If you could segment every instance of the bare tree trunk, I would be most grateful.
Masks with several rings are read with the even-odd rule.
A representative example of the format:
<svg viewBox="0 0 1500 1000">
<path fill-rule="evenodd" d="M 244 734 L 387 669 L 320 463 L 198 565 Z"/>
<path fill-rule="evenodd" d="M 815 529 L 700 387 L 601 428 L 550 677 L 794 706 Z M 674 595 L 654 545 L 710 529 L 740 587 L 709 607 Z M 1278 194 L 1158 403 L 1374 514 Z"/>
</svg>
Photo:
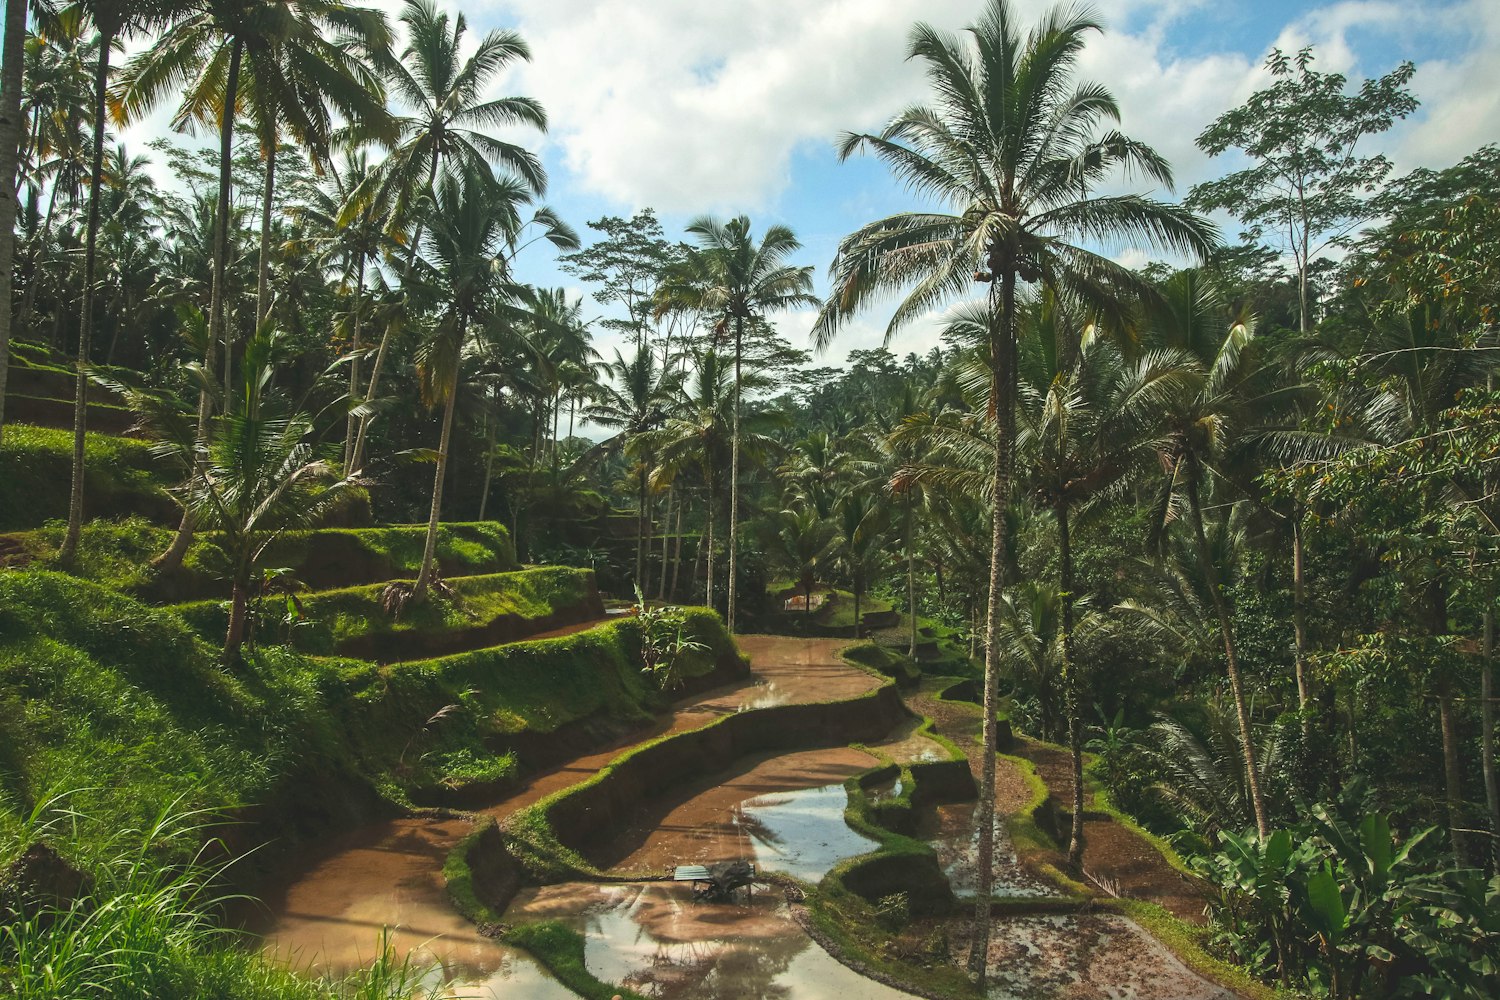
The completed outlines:
<svg viewBox="0 0 1500 1000">
<path fill-rule="evenodd" d="M 734 635 L 736 628 L 737 566 L 737 547 L 739 527 L 739 495 L 742 355 L 743 317 L 736 317 L 734 394 L 731 459 L 731 484 L 728 563 L 728 589 L 726 623 L 729 634 Z"/>
<path fill-rule="evenodd" d="M 1302 531 L 1302 512 L 1300 506 L 1294 504 L 1292 513 L 1294 602 L 1295 666 L 1302 734 L 1305 742 L 1311 735 L 1310 700 L 1306 663 L 1305 580 L 1304 549 Z"/>
<path fill-rule="evenodd" d="M 228 221 L 232 180 L 233 134 L 240 70 L 243 52 L 242 43 L 237 39 L 232 47 L 220 126 L 219 181 L 216 211 L 208 329 L 204 363 L 205 378 L 212 384 L 217 341 L 224 326 L 224 289 L 228 250 Z M 179 568 L 195 534 L 196 518 L 185 509 L 179 526 L 167 550 L 152 563 L 158 572 L 171 572 Z M 198 414 L 197 439 L 200 451 L 206 450 L 212 405 L 208 391 L 200 391 Z M 194 479 L 202 474 L 202 455 L 195 457 L 195 465 L 190 474 Z"/>
<path fill-rule="evenodd" d="M 72 482 L 67 529 L 58 554 L 59 562 L 66 566 L 74 562 L 80 538 L 83 514 L 89 366 L 97 276 L 97 241 L 100 222 L 104 141 L 106 130 L 106 102 L 113 34 L 101 25 L 95 78 L 93 134 L 89 202 L 86 227 L 84 277 L 76 369 L 72 462 Z"/>
<path fill-rule="evenodd" d="M 1188 490 L 1200 566 L 1205 584 L 1211 595 L 1223 642 L 1240 731 L 1241 744 L 1252 807 L 1258 832 L 1262 839 L 1269 835 L 1269 826 L 1256 761 L 1250 720 L 1237 653 L 1237 648 L 1227 606 L 1216 580 L 1208 548 L 1202 515 L 1199 478 L 1196 466 L 1191 466 L 1189 472 Z"/>
<path fill-rule="evenodd" d="M 859 578 L 858 573 L 853 584 L 854 590 L 854 621 L 855 638 L 858 642 L 862 637 L 861 599 L 862 595 L 862 583 Z"/>
<path fill-rule="evenodd" d="M 995 410 L 995 457 L 992 472 L 993 515 L 984 684 L 981 777 L 975 819 L 978 834 L 977 855 L 978 880 L 971 942 L 967 962 L 968 976 L 982 989 L 987 976 L 995 837 L 995 798 L 998 739 L 996 716 L 999 705 L 999 660 L 997 629 L 1005 583 L 1006 551 L 1006 516 L 1010 493 L 1012 453 L 1014 353 L 1012 349 L 1016 277 L 1013 265 L 1002 268 L 999 251 L 991 253 L 991 270 L 998 280 L 990 285 L 991 324 L 990 345 L 995 374 L 991 395 Z M 997 282 L 1000 286 L 999 302 L 995 294 Z"/>
<path fill-rule="evenodd" d="M 418 577 L 413 589 L 413 598 L 418 601 L 423 600 L 435 574 L 435 553 L 446 472 L 448 467 L 452 428 L 460 374 L 459 351 L 455 351 L 439 444 L 432 500 L 422 562 Z M 466 334 L 466 320 L 460 319 L 457 333 L 459 345 L 463 344 Z"/>
<path fill-rule="evenodd" d="M 5 404 L 12 322 L 12 286 L 15 245 L 15 225 L 19 207 L 16 180 L 22 134 L 21 93 L 23 85 L 24 47 L 27 13 L 27 0 L 6 0 L 3 49 L 0 53 L 0 441 L 3 441 Z"/>
</svg>

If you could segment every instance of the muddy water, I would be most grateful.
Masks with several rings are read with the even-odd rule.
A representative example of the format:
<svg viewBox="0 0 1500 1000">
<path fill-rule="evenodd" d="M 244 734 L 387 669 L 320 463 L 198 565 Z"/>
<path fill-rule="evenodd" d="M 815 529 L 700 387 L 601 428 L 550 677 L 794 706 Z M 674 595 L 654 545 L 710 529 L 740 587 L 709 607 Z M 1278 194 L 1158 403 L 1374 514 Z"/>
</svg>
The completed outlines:
<svg viewBox="0 0 1500 1000">
<path fill-rule="evenodd" d="M 989 954 L 990 1000 L 1216 1000 L 1236 1000 L 1236 995 L 1207 981 L 1184 966 L 1173 954 L 1133 922 L 1115 915 L 1091 914 L 1087 915 L 1043 915 L 1019 917 L 998 921 L 992 932 Z"/>
<path fill-rule="evenodd" d="M 743 1000 L 756 997 L 783 1000 L 895 1000 L 909 996 L 862 977 L 835 961 L 800 930 L 777 893 L 762 893 L 746 904 L 692 903 L 687 886 L 665 883 L 604 885 L 573 883 L 523 891 L 507 913 L 507 920 L 560 919 L 585 935 L 585 964 L 599 977 L 661 1000 Z"/>
<path fill-rule="evenodd" d="M 842 816 L 848 799 L 842 781 L 877 764 L 871 755 L 844 747 L 750 759 L 735 769 L 710 776 L 685 787 L 660 808 L 649 811 L 597 853 L 593 860 L 602 866 L 628 872 L 665 873 L 677 864 L 706 864 L 743 858 L 753 860 L 759 869 L 780 871 L 816 883 L 838 860 L 873 850 L 874 842 L 850 830 Z"/>
<path fill-rule="evenodd" d="M 390 947 L 419 966 L 432 965 L 428 985 L 448 984 L 460 995 L 480 997 L 533 997 L 543 1000 L 573 996 L 525 954 L 484 937 L 449 902 L 440 869 L 448 851 L 469 829 L 467 822 L 402 819 L 363 828 L 333 842 L 303 870 L 262 891 L 264 907 L 250 918 L 248 929 L 265 937 L 265 950 L 291 966 L 335 976 L 369 965 L 378 953 L 382 929 L 390 927 Z"/>
<path fill-rule="evenodd" d="M 960 896 L 974 896 L 978 886 L 978 827 L 975 821 L 976 802 L 938 805 L 920 817 L 917 836 L 931 843 L 955 893 Z M 1055 891 L 1024 869 L 1019 862 L 1002 819 L 997 815 L 995 819 L 993 895 L 1014 897 L 1055 895 Z"/>
<path fill-rule="evenodd" d="M 368 964 L 376 952 L 381 928 L 392 927 L 392 946 L 418 963 L 435 962 L 434 977 L 464 996 L 549 999 L 570 995 L 524 954 L 480 936 L 450 905 L 440 872 L 447 852 L 468 830 L 466 822 L 405 819 L 370 826 L 337 839 L 264 891 L 265 908 L 249 921 L 251 930 L 265 935 L 265 949 L 293 965 L 335 974 Z M 870 844 L 842 825 L 843 778 L 871 765 L 871 757 L 849 749 L 790 756 L 793 762 L 753 761 L 740 774 L 718 834 L 704 838 L 701 856 L 741 857 L 740 842 L 748 837 L 760 863 L 816 878 L 838 857 L 864 852 Z M 748 636 L 738 640 L 755 664 L 751 678 L 686 700 L 654 726 L 602 752 L 587 755 L 534 779 L 528 786 L 487 810 L 502 819 L 548 794 L 590 776 L 620 753 L 646 740 L 703 725 L 722 715 L 770 705 L 850 697 L 872 689 L 882 682 L 837 660 L 841 641 Z M 781 913 L 764 939 L 776 942 L 785 961 L 772 976 L 777 997 L 890 996 L 837 964 Z M 695 947 L 713 949 L 723 960 L 712 960 L 723 996 L 757 996 L 753 982 L 738 986 L 740 972 L 753 977 L 765 963 L 746 947 L 738 920 L 719 930 L 739 943 L 721 948 L 701 937 Z M 707 927 L 715 922 L 711 907 L 688 922 Z M 640 836 L 634 850 L 651 850 L 650 836 Z M 591 623 L 558 630 L 559 635 L 588 628 Z M 590 967 L 596 969 L 597 947 L 591 941 Z M 677 849 L 658 839 L 653 846 L 664 852 Z"/>
</svg>

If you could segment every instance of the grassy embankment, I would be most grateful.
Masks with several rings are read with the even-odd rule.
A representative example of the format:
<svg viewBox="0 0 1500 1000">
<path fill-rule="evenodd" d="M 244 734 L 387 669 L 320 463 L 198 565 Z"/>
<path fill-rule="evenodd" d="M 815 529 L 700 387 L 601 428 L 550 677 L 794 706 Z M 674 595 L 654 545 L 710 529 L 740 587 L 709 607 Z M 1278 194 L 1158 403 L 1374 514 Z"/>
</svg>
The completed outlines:
<svg viewBox="0 0 1500 1000">
<path fill-rule="evenodd" d="M 48 571 L 0 571 L 0 871 L 40 838 L 93 880 L 92 902 L 105 908 L 89 927 L 111 927 L 113 918 L 164 887 L 194 854 L 203 837 L 154 838 L 135 870 L 147 881 L 133 888 L 111 877 L 121 831 L 149 830 L 161 814 L 202 811 L 254 820 L 257 825 L 218 829 L 239 850 L 272 834 L 290 842 L 398 805 L 425 790 L 505 776 L 515 761 L 497 749 L 520 737 L 541 737 L 571 725 L 617 727 L 643 719 L 662 700 L 639 673 L 639 636 L 627 621 L 566 637 L 486 649 L 414 664 L 379 666 L 363 661 L 312 657 L 283 648 L 261 648 L 236 672 L 218 669 L 213 647 L 196 636 L 181 616 L 92 583 Z M 225 951 L 210 929 L 181 945 L 196 957 L 190 962 L 162 943 L 159 962 L 173 982 L 133 995 L 258 997 L 328 995 L 331 985 L 307 990 L 278 971 Z M 74 956 L 77 963 L 109 966 L 100 937 Z M 66 790 L 67 823 L 47 825 L 48 801 Z M 34 964 L 57 935 L 39 935 L 23 958 Z M 220 974 L 245 984 L 240 991 L 207 986 Z M 20 966 L 0 956 L 0 976 L 20 975 Z M 716 645 L 729 642 L 716 621 L 699 623 L 717 629 Z M 63 992 L 28 987 L 30 995 L 65 996 Z M 183 911 L 198 913 L 196 896 Z"/>
</svg>

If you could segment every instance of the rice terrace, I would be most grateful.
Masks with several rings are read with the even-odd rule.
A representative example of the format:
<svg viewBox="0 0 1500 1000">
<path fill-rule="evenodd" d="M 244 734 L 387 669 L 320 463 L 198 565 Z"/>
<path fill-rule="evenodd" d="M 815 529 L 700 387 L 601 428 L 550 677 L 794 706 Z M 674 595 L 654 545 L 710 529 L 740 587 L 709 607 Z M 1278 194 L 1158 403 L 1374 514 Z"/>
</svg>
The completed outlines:
<svg viewBox="0 0 1500 1000">
<path fill-rule="evenodd" d="M 1173 0 L 651 0 L 4 0 L 0 102 L 0 996 L 29 1000 L 1332 1000 L 1500 998 L 1500 785 L 1495 762 L 1500 546 L 1500 5 L 1491 0 L 1192 2 Z"/>
</svg>

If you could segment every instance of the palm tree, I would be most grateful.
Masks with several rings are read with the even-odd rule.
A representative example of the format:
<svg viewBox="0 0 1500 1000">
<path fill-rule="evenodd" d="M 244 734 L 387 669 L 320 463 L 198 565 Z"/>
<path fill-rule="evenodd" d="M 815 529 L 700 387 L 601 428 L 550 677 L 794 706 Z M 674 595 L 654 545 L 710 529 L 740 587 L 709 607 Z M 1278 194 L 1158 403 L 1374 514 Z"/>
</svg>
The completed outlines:
<svg viewBox="0 0 1500 1000">
<path fill-rule="evenodd" d="M 197 124 L 214 122 L 219 131 L 219 174 L 209 316 L 209 344 L 204 366 L 212 373 L 218 344 L 224 344 L 224 385 L 231 385 L 231 346 L 225 294 L 235 121 L 242 111 L 251 111 L 264 147 L 273 149 L 278 121 L 287 120 L 298 137 L 316 139 L 326 135 L 326 101 L 332 99 L 348 112 L 371 115 L 377 123 L 383 111 L 362 87 L 372 80 L 345 51 L 380 53 L 388 34 L 382 15 L 335 0 L 214 0 L 184 11 L 154 44 L 128 63 L 110 99 L 113 118 L 121 125 L 140 118 L 168 95 L 183 94 L 172 124 L 185 131 Z M 160 570 L 179 566 L 194 531 L 190 513 L 186 513 L 168 550 L 156 562 Z M 204 392 L 199 403 L 199 426 L 206 431 L 212 397 Z M 267 197 L 274 182 L 274 153 L 268 162 Z M 326 32 L 340 32 L 338 45 L 326 38 Z M 284 49 L 289 61 L 279 64 Z"/>
<path fill-rule="evenodd" d="M 439 175 L 486 177 L 490 163 L 499 164 L 536 196 L 545 193 L 546 175 L 537 157 L 522 147 L 494 138 L 487 130 L 520 124 L 546 131 L 546 113 L 537 101 L 524 97 L 487 97 L 493 79 L 515 60 L 529 60 L 531 52 L 516 32 L 498 30 L 487 33 L 467 60 L 462 55 L 468 23 L 461 13 L 452 20 L 429 0 L 408 0 L 400 16 L 409 38 L 400 60 L 386 67 L 394 97 L 412 108 L 411 114 L 396 116 L 392 124 L 398 141 L 390 154 L 353 193 L 339 219 L 346 222 L 373 205 L 410 247 L 403 282 L 414 265 L 424 223 L 415 208 L 437 183 Z M 366 409 L 376 397 L 390 341 L 389 329 L 379 344 L 363 399 Z M 361 464 L 371 415 L 362 415 L 351 462 L 356 467 Z M 355 127 L 352 138 L 363 138 L 363 132 Z"/>
<path fill-rule="evenodd" d="M 1251 348 L 1255 330 L 1253 316 L 1229 316 L 1218 287 L 1198 271 L 1188 269 L 1169 278 L 1154 316 L 1153 338 L 1165 350 L 1175 353 L 1186 376 L 1162 401 L 1159 455 L 1165 474 L 1153 514 L 1154 540 L 1159 543 L 1180 499 L 1185 500 L 1196 547 L 1200 576 L 1207 581 L 1216 578 L 1203 515 L 1203 491 L 1211 470 L 1225 468 L 1238 444 L 1236 437 L 1250 431 L 1257 420 L 1265 424 L 1286 388 L 1268 382 L 1271 369 L 1256 362 Z M 1219 629 L 1241 731 L 1241 745 L 1257 828 L 1262 837 L 1270 832 L 1264 797 L 1261 791 L 1237 641 L 1227 598 L 1217 585 L 1208 592 Z"/>
<path fill-rule="evenodd" d="M 805 602 L 805 615 L 810 621 L 813 611 L 812 592 L 820 574 L 824 572 L 839 546 L 840 540 L 835 524 L 819 516 L 817 510 L 807 503 L 797 507 L 780 511 L 771 521 L 769 537 L 773 555 L 790 573 L 793 580 L 802 590 Z"/>
<path fill-rule="evenodd" d="M 28 0 L 6 0 L 3 45 L 0 49 L 0 440 L 3 440 L 6 384 L 8 375 L 12 311 L 12 288 L 15 233 L 18 205 L 16 178 L 21 155 L 21 144 L 24 133 L 21 107 Z"/>
<path fill-rule="evenodd" d="M 862 639 L 862 599 L 869 577 L 884 542 L 883 531 L 887 511 L 875 494 L 864 490 L 852 489 L 840 496 L 835 506 L 838 552 L 837 561 L 850 580 L 854 603 L 855 640 Z"/>
<path fill-rule="evenodd" d="M 57 557 L 65 566 L 74 560 L 82 528 L 85 442 L 86 438 L 88 373 L 96 292 L 97 246 L 103 203 L 103 171 L 111 56 L 116 44 L 131 33 L 157 25 L 172 15 L 174 5 L 161 0 L 92 0 L 79 4 L 92 21 L 98 36 L 92 107 L 92 143 L 79 339 L 76 366 L 72 463 L 72 483 L 67 528 Z"/>
<path fill-rule="evenodd" d="M 598 394 L 586 412 L 592 422 L 617 432 L 594 449 L 594 455 L 623 451 L 635 459 L 633 471 L 637 486 L 636 585 L 645 593 L 645 551 L 651 469 L 655 442 L 649 433 L 665 424 L 670 403 L 681 385 L 680 373 L 658 364 L 653 350 L 643 343 L 628 360 L 616 350 L 614 360 L 605 364 Z"/>
<path fill-rule="evenodd" d="M 485 164 L 478 173 L 444 177 L 431 203 L 425 245 L 429 259 L 419 258 L 420 280 L 440 297 L 441 311 L 437 326 L 418 358 L 423 401 L 430 405 L 444 405 L 429 519 L 421 567 L 411 597 L 422 601 L 434 577 L 436 545 L 462 357 L 474 326 L 514 316 L 517 311 L 510 303 L 526 293 L 510 280 L 510 270 L 522 231 L 533 223 L 542 229 L 544 238 L 559 248 L 573 249 L 579 241 L 547 208 L 538 209 L 529 222 L 522 219 L 521 210 L 532 198 L 531 185 L 515 177 L 495 177 Z"/>
<path fill-rule="evenodd" d="M 224 411 L 213 418 L 207 439 L 198 433 L 192 408 L 172 398 L 113 383 L 157 437 L 156 453 L 176 458 L 184 467 L 200 467 L 201 474 L 188 480 L 180 495 L 183 504 L 203 527 L 215 530 L 213 537 L 230 567 L 231 598 L 222 656 L 225 666 L 237 665 L 246 635 L 250 596 L 264 551 L 284 532 L 315 526 L 323 515 L 338 504 L 355 479 L 338 475 L 338 465 L 324 456 L 317 445 L 316 427 L 300 401 L 293 401 L 275 387 L 275 374 L 289 359 L 294 348 L 284 334 L 266 323 L 248 340 L 239 384 L 225 402 Z M 197 381 L 213 384 L 206 370 L 194 363 L 188 370 Z M 314 384 L 314 391 L 326 384 L 321 376 Z"/>
<path fill-rule="evenodd" d="M 352 281 L 352 299 L 346 318 L 349 335 L 349 402 L 357 399 L 362 386 L 360 374 L 364 353 L 362 338 L 367 274 L 381 257 L 395 248 L 387 233 L 385 220 L 371 203 L 346 215 L 345 211 L 354 193 L 371 173 L 372 168 L 366 152 L 357 151 L 347 155 L 340 169 L 328 172 L 323 183 L 314 188 L 297 210 L 297 217 L 310 230 L 304 240 L 290 245 L 293 252 L 311 249 L 323 263 L 334 267 L 342 283 Z M 346 421 L 344 460 L 345 475 L 354 472 L 353 454 L 357 415 L 352 405 Z"/>
<path fill-rule="evenodd" d="M 1135 170 L 1163 185 L 1171 185 L 1170 168 L 1153 149 L 1101 124 L 1119 121 L 1118 104 L 1102 86 L 1070 80 L 1088 34 L 1101 28 L 1091 16 L 1074 8 L 1052 8 L 1023 41 L 1008 0 L 990 0 L 981 19 L 969 28 L 972 46 L 922 23 L 912 29 L 909 56 L 924 62 L 935 100 L 931 105 L 913 107 L 895 116 L 881 133 L 845 135 L 840 156 L 869 148 L 917 193 L 948 205 L 950 210 L 906 212 L 870 223 L 842 240 L 831 268 L 833 290 L 813 329 L 816 342 L 826 346 L 846 320 L 877 296 L 911 287 L 887 326 L 888 336 L 940 303 L 964 293 L 974 280 L 988 283 L 992 318 L 988 348 L 995 376 L 991 399 L 996 443 L 991 489 L 994 508 L 986 670 L 984 762 L 978 811 L 980 882 L 968 965 L 972 978 L 984 980 L 993 851 L 995 717 L 998 671 L 994 635 L 996 613 L 1003 590 L 1004 536 L 1012 470 L 1016 290 L 1019 281 L 1071 288 L 1091 301 L 1118 302 L 1123 292 L 1142 290 L 1140 279 L 1107 258 L 1072 241 L 1120 238 L 1185 254 L 1204 255 L 1215 241 L 1214 227 L 1179 207 L 1135 195 L 1089 196 L 1115 169 Z"/>
<path fill-rule="evenodd" d="M 700 217 L 688 225 L 687 232 L 698 239 L 700 250 L 690 258 L 703 310 L 719 317 L 715 332 L 722 338 L 732 330 L 734 341 L 734 402 L 731 450 L 727 625 L 732 634 L 736 626 L 736 556 L 739 531 L 739 489 L 743 346 L 746 323 L 778 310 L 819 304 L 812 292 L 811 267 L 794 267 L 784 261 L 802 247 L 788 227 L 776 225 L 768 228 L 758 247 L 754 242 L 749 218 L 741 215 L 724 224 L 711 217 Z"/>
</svg>

